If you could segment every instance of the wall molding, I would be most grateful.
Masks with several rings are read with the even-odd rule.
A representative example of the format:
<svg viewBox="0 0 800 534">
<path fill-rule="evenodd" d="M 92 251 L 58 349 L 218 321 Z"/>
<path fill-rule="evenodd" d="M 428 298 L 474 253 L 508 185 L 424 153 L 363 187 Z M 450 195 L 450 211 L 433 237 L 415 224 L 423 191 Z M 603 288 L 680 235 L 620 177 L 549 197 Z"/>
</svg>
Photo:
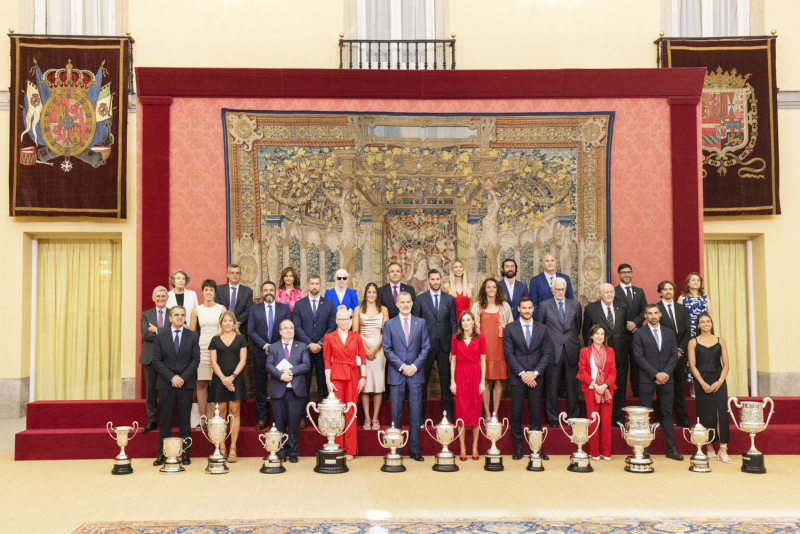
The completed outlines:
<svg viewBox="0 0 800 534">
<path fill-rule="evenodd" d="M 777 373 L 765 372 L 757 371 L 758 389 L 759 397 L 768 396 L 800 396 L 800 373 L 793 373 L 789 372 Z"/>
<path fill-rule="evenodd" d="M 800 91 L 779 91 L 778 95 L 778 109 L 800 109 Z"/>
<path fill-rule="evenodd" d="M 0 111 L 10 111 L 10 91 L 0 91 Z"/>
</svg>

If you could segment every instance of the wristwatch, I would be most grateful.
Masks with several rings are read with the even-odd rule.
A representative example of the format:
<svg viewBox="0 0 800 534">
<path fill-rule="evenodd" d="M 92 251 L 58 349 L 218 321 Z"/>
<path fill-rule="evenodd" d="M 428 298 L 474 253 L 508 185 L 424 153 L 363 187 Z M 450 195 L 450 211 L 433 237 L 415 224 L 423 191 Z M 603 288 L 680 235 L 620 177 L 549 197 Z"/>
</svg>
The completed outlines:
<svg viewBox="0 0 800 534">
<path fill-rule="evenodd" d="M 238 374 L 234 372 L 231 376 L 235 379 L 238 375 Z"/>
</svg>

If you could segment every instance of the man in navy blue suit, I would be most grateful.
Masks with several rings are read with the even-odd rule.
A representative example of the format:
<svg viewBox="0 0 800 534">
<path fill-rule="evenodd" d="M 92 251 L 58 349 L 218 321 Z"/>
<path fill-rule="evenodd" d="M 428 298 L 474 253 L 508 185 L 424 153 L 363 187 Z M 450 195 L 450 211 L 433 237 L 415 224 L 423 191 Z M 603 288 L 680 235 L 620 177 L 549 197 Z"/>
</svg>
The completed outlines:
<svg viewBox="0 0 800 534">
<path fill-rule="evenodd" d="M 270 281 L 265 281 L 261 287 L 263 303 L 252 307 L 249 320 L 248 329 L 249 336 L 252 341 L 254 365 L 255 385 L 255 397 L 258 422 L 255 428 L 260 431 L 266 428 L 268 415 L 267 408 L 267 389 L 269 378 L 266 366 L 267 356 L 266 352 L 270 344 L 277 342 L 280 338 L 279 324 L 284 320 L 291 320 L 291 311 L 289 306 L 275 301 L 276 291 L 276 285 Z"/>
<path fill-rule="evenodd" d="M 542 260 L 544 271 L 538 275 L 531 278 L 529 294 L 534 306 L 533 319 L 537 319 L 540 303 L 542 301 L 552 298 L 552 284 L 556 277 L 560 277 L 566 279 L 567 288 L 565 297 L 569 299 L 574 299 L 573 291 L 570 279 L 568 275 L 556 272 L 556 259 L 554 255 L 550 254 L 545 254 Z"/>
<path fill-rule="evenodd" d="M 518 307 L 521 298 L 529 296 L 529 290 L 526 284 L 517 282 L 515 278 L 517 273 L 517 262 L 513 259 L 508 258 L 503 260 L 502 269 L 502 280 L 500 285 L 506 296 L 506 300 L 511 308 L 513 319 L 516 321 L 519 317 L 519 312 Z"/>
<path fill-rule="evenodd" d="M 413 303 L 410 293 L 400 292 L 397 299 L 399 315 L 385 323 L 382 341 L 383 350 L 387 360 L 388 380 L 391 386 L 391 407 L 392 421 L 395 428 L 401 428 L 403 415 L 404 401 L 407 392 L 409 403 L 410 437 L 409 441 L 410 457 L 417 461 L 425 461 L 419 452 L 419 439 L 421 426 L 420 413 L 424 380 L 424 363 L 430 348 L 425 321 L 411 315 Z M 398 453 L 402 453 L 402 449 L 398 449 Z"/>
<path fill-rule="evenodd" d="M 390 319 L 394 318 L 400 313 L 396 303 L 399 293 L 404 291 L 410 294 L 413 303 L 416 298 L 415 289 L 411 286 L 400 282 L 403 277 L 402 266 L 396 262 L 391 262 L 387 268 L 387 275 L 388 283 L 380 287 L 378 291 L 381 304 L 387 307 L 388 314 Z M 388 368 L 385 377 L 386 383 L 386 387 L 383 393 L 383 400 L 389 399 L 390 385 L 388 382 Z"/>
</svg>

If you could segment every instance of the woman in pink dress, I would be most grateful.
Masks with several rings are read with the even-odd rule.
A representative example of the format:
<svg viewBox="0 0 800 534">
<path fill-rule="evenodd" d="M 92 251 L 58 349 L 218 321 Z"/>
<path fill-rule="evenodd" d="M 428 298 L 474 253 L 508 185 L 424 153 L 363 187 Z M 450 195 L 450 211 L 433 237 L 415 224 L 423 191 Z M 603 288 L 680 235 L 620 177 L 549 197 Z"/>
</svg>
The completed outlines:
<svg viewBox="0 0 800 534">
<path fill-rule="evenodd" d="M 276 295 L 276 301 L 288 305 L 292 312 L 296 302 L 303 298 L 304 294 L 300 289 L 300 281 L 295 270 L 291 266 L 283 269 L 278 289 Z"/>
<path fill-rule="evenodd" d="M 382 332 L 385 321 L 389 320 L 387 308 L 381 304 L 376 283 L 370 282 L 365 288 L 364 297 L 358 309 L 353 312 L 353 331 L 358 332 L 361 336 L 365 349 L 364 355 L 366 360 L 366 383 L 361 395 L 365 430 L 373 429 L 380 430 L 379 414 L 382 398 L 382 394 L 385 388 L 385 373 L 386 359 L 383 352 L 382 343 Z M 374 406 L 373 417 L 370 419 L 369 402 L 371 396 L 374 400 Z"/>
<path fill-rule="evenodd" d="M 486 364 L 486 344 L 484 336 L 476 332 L 474 315 L 467 310 L 461 315 L 457 332 L 453 337 L 451 343 L 451 391 L 455 398 L 455 411 L 464 422 L 465 427 L 472 427 L 472 460 L 479 460 L 478 452 L 479 420 L 481 416 L 482 397 L 485 386 Z M 460 461 L 466 461 L 465 430 L 459 434 L 460 449 Z"/>
<path fill-rule="evenodd" d="M 454 297 L 456 309 L 456 317 L 458 321 L 464 311 L 470 310 L 472 303 L 472 299 L 474 292 L 474 288 L 472 284 L 468 282 L 463 263 L 461 260 L 457 259 L 451 263 L 451 273 L 449 281 L 443 285 L 442 290 Z"/>
</svg>

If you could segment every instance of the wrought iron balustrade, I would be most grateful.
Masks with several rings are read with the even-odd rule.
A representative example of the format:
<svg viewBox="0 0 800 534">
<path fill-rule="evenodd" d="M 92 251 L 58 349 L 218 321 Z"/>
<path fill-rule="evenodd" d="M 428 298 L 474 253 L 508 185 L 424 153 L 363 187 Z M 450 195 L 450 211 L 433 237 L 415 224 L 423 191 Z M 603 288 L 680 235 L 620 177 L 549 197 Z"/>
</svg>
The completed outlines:
<svg viewBox="0 0 800 534">
<path fill-rule="evenodd" d="M 394 39 L 384 40 L 357 39 L 351 40 L 339 39 L 340 64 L 339 69 L 387 69 L 444 70 L 456 68 L 455 51 L 456 39 L 445 39 L 401 40 Z M 448 65 L 448 54 L 450 60 Z"/>
</svg>

